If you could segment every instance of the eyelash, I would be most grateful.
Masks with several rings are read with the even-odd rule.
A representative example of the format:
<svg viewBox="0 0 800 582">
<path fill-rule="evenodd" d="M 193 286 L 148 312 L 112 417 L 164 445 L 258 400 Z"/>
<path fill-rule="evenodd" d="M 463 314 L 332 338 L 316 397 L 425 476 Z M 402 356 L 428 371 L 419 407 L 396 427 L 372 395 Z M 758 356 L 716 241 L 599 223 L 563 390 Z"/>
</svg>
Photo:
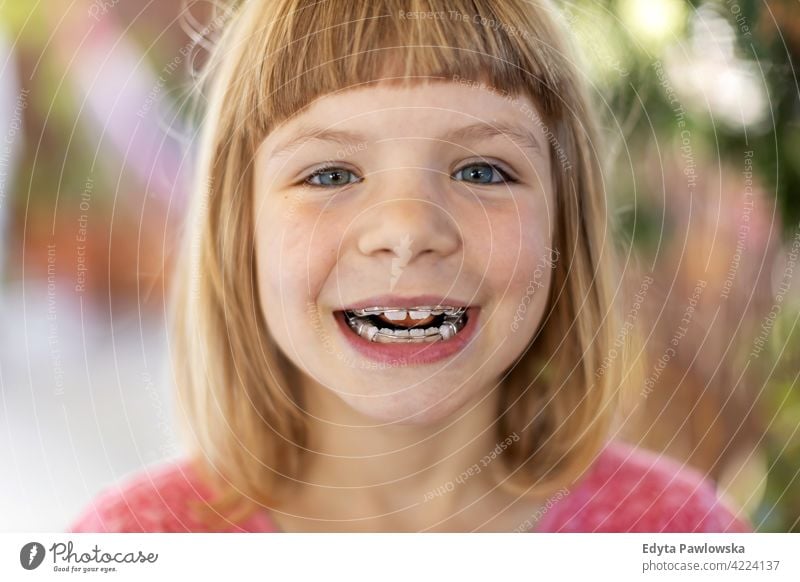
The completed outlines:
<svg viewBox="0 0 800 582">
<path fill-rule="evenodd" d="M 492 185 L 511 184 L 519 182 L 511 174 L 499 165 L 486 162 L 470 162 L 457 169 L 453 174 L 457 174 L 467 168 L 474 166 L 483 166 L 488 167 L 495 171 L 501 176 L 502 180 L 498 182 L 482 183 L 472 183 L 479 185 Z M 315 170 L 303 179 L 303 184 L 313 187 L 326 188 L 333 188 L 346 186 L 352 183 L 357 183 L 363 180 L 363 178 L 350 183 L 337 186 L 333 185 L 313 184 L 311 180 L 319 175 L 336 170 L 344 170 L 353 174 L 355 173 L 348 169 L 341 166 L 331 165 Z"/>
</svg>

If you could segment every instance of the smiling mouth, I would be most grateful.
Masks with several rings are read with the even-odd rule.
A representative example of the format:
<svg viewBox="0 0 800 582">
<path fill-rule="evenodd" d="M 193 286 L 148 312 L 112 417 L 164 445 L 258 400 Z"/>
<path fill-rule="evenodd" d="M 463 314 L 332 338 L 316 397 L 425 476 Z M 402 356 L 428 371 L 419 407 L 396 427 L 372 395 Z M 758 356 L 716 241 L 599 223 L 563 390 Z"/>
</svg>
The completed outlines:
<svg viewBox="0 0 800 582">
<path fill-rule="evenodd" d="M 466 307 L 438 306 L 420 306 L 408 308 L 380 307 L 373 307 L 343 311 L 344 317 L 350 330 L 367 341 L 379 343 L 429 343 L 449 340 L 456 336 L 465 326 L 468 320 L 468 311 Z"/>
</svg>

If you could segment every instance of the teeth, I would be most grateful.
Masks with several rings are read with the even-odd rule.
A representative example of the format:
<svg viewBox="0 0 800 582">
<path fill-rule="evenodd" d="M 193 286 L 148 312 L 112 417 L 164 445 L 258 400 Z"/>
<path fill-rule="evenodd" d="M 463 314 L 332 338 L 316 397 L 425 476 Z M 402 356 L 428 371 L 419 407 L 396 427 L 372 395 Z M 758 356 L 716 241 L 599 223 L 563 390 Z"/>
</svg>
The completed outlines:
<svg viewBox="0 0 800 582">
<path fill-rule="evenodd" d="M 454 336 L 457 332 L 455 324 L 450 322 L 446 322 L 440 326 L 439 331 L 440 329 L 440 334 L 444 340 L 448 340 Z"/>
<path fill-rule="evenodd" d="M 431 312 L 428 310 L 410 310 L 408 313 L 412 320 L 421 320 L 425 319 L 431 315 Z"/>
<path fill-rule="evenodd" d="M 442 306 L 417 306 L 412 308 L 382 307 L 372 307 L 356 309 L 352 310 L 354 314 L 360 317 L 364 317 L 370 315 L 383 315 L 388 319 L 394 321 L 400 321 L 406 318 L 406 315 L 410 315 L 412 319 L 421 320 L 432 315 L 460 316 L 466 311 L 465 307 Z"/>
<path fill-rule="evenodd" d="M 383 314 L 386 318 L 392 321 L 404 321 L 407 317 L 407 312 L 404 310 L 386 310 Z"/>
<path fill-rule="evenodd" d="M 367 312 L 367 316 L 382 312 L 390 320 L 397 321 L 405 319 L 406 310 L 392 310 L 380 308 L 371 308 L 363 310 L 353 310 L 355 317 L 349 316 L 348 321 L 351 328 L 362 337 L 368 340 L 383 343 L 401 342 L 406 343 L 432 342 L 440 339 L 446 341 L 455 336 L 465 324 L 463 315 L 467 308 L 430 309 L 420 308 L 407 311 L 414 319 L 421 320 L 433 315 L 445 313 L 445 320 L 441 326 L 424 328 L 420 327 L 393 330 L 387 327 L 380 329 L 367 320 L 360 319 L 359 312 Z M 398 312 L 402 312 L 403 317 L 399 316 Z"/>
</svg>

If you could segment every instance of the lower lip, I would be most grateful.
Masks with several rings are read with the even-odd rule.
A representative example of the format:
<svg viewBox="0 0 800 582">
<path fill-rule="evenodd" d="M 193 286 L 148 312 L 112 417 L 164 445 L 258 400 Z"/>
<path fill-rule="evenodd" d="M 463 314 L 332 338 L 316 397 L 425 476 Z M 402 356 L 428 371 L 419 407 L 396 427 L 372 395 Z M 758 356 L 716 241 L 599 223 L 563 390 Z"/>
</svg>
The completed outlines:
<svg viewBox="0 0 800 582">
<path fill-rule="evenodd" d="M 347 323 L 343 311 L 338 311 L 333 315 L 346 340 L 363 356 L 371 360 L 397 367 L 409 365 L 418 365 L 434 363 L 450 357 L 459 352 L 466 347 L 477 326 L 479 307 L 468 307 L 467 312 L 467 323 L 453 338 L 445 341 L 439 340 L 432 342 L 410 343 L 381 343 L 369 341 L 354 332 Z"/>
</svg>

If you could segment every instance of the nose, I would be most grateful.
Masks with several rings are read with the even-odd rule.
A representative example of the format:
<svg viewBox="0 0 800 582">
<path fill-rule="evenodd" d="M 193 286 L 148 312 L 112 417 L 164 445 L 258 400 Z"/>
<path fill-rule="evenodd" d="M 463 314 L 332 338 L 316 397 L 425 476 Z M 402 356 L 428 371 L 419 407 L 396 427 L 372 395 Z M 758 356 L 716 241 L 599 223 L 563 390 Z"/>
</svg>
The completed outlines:
<svg viewBox="0 0 800 582">
<path fill-rule="evenodd" d="M 399 258 L 407 265 L 422 257 L 427 257 L 434 262 L 458 252 L 462 244 L 460 230 L 454 216 L 450 214 L 442 202 L 442 197 L 437 195 L 437 183 L 442 179 L 429 170 L 402 169 L 398 171 L 385 171 L 379 181 L 373 180 L 373 192 L 366 192 L 366 199 L 371 200 L 371 206 L 361 214 L 358 235 L 358 249 L 364 256 Z"/>
</svg>

